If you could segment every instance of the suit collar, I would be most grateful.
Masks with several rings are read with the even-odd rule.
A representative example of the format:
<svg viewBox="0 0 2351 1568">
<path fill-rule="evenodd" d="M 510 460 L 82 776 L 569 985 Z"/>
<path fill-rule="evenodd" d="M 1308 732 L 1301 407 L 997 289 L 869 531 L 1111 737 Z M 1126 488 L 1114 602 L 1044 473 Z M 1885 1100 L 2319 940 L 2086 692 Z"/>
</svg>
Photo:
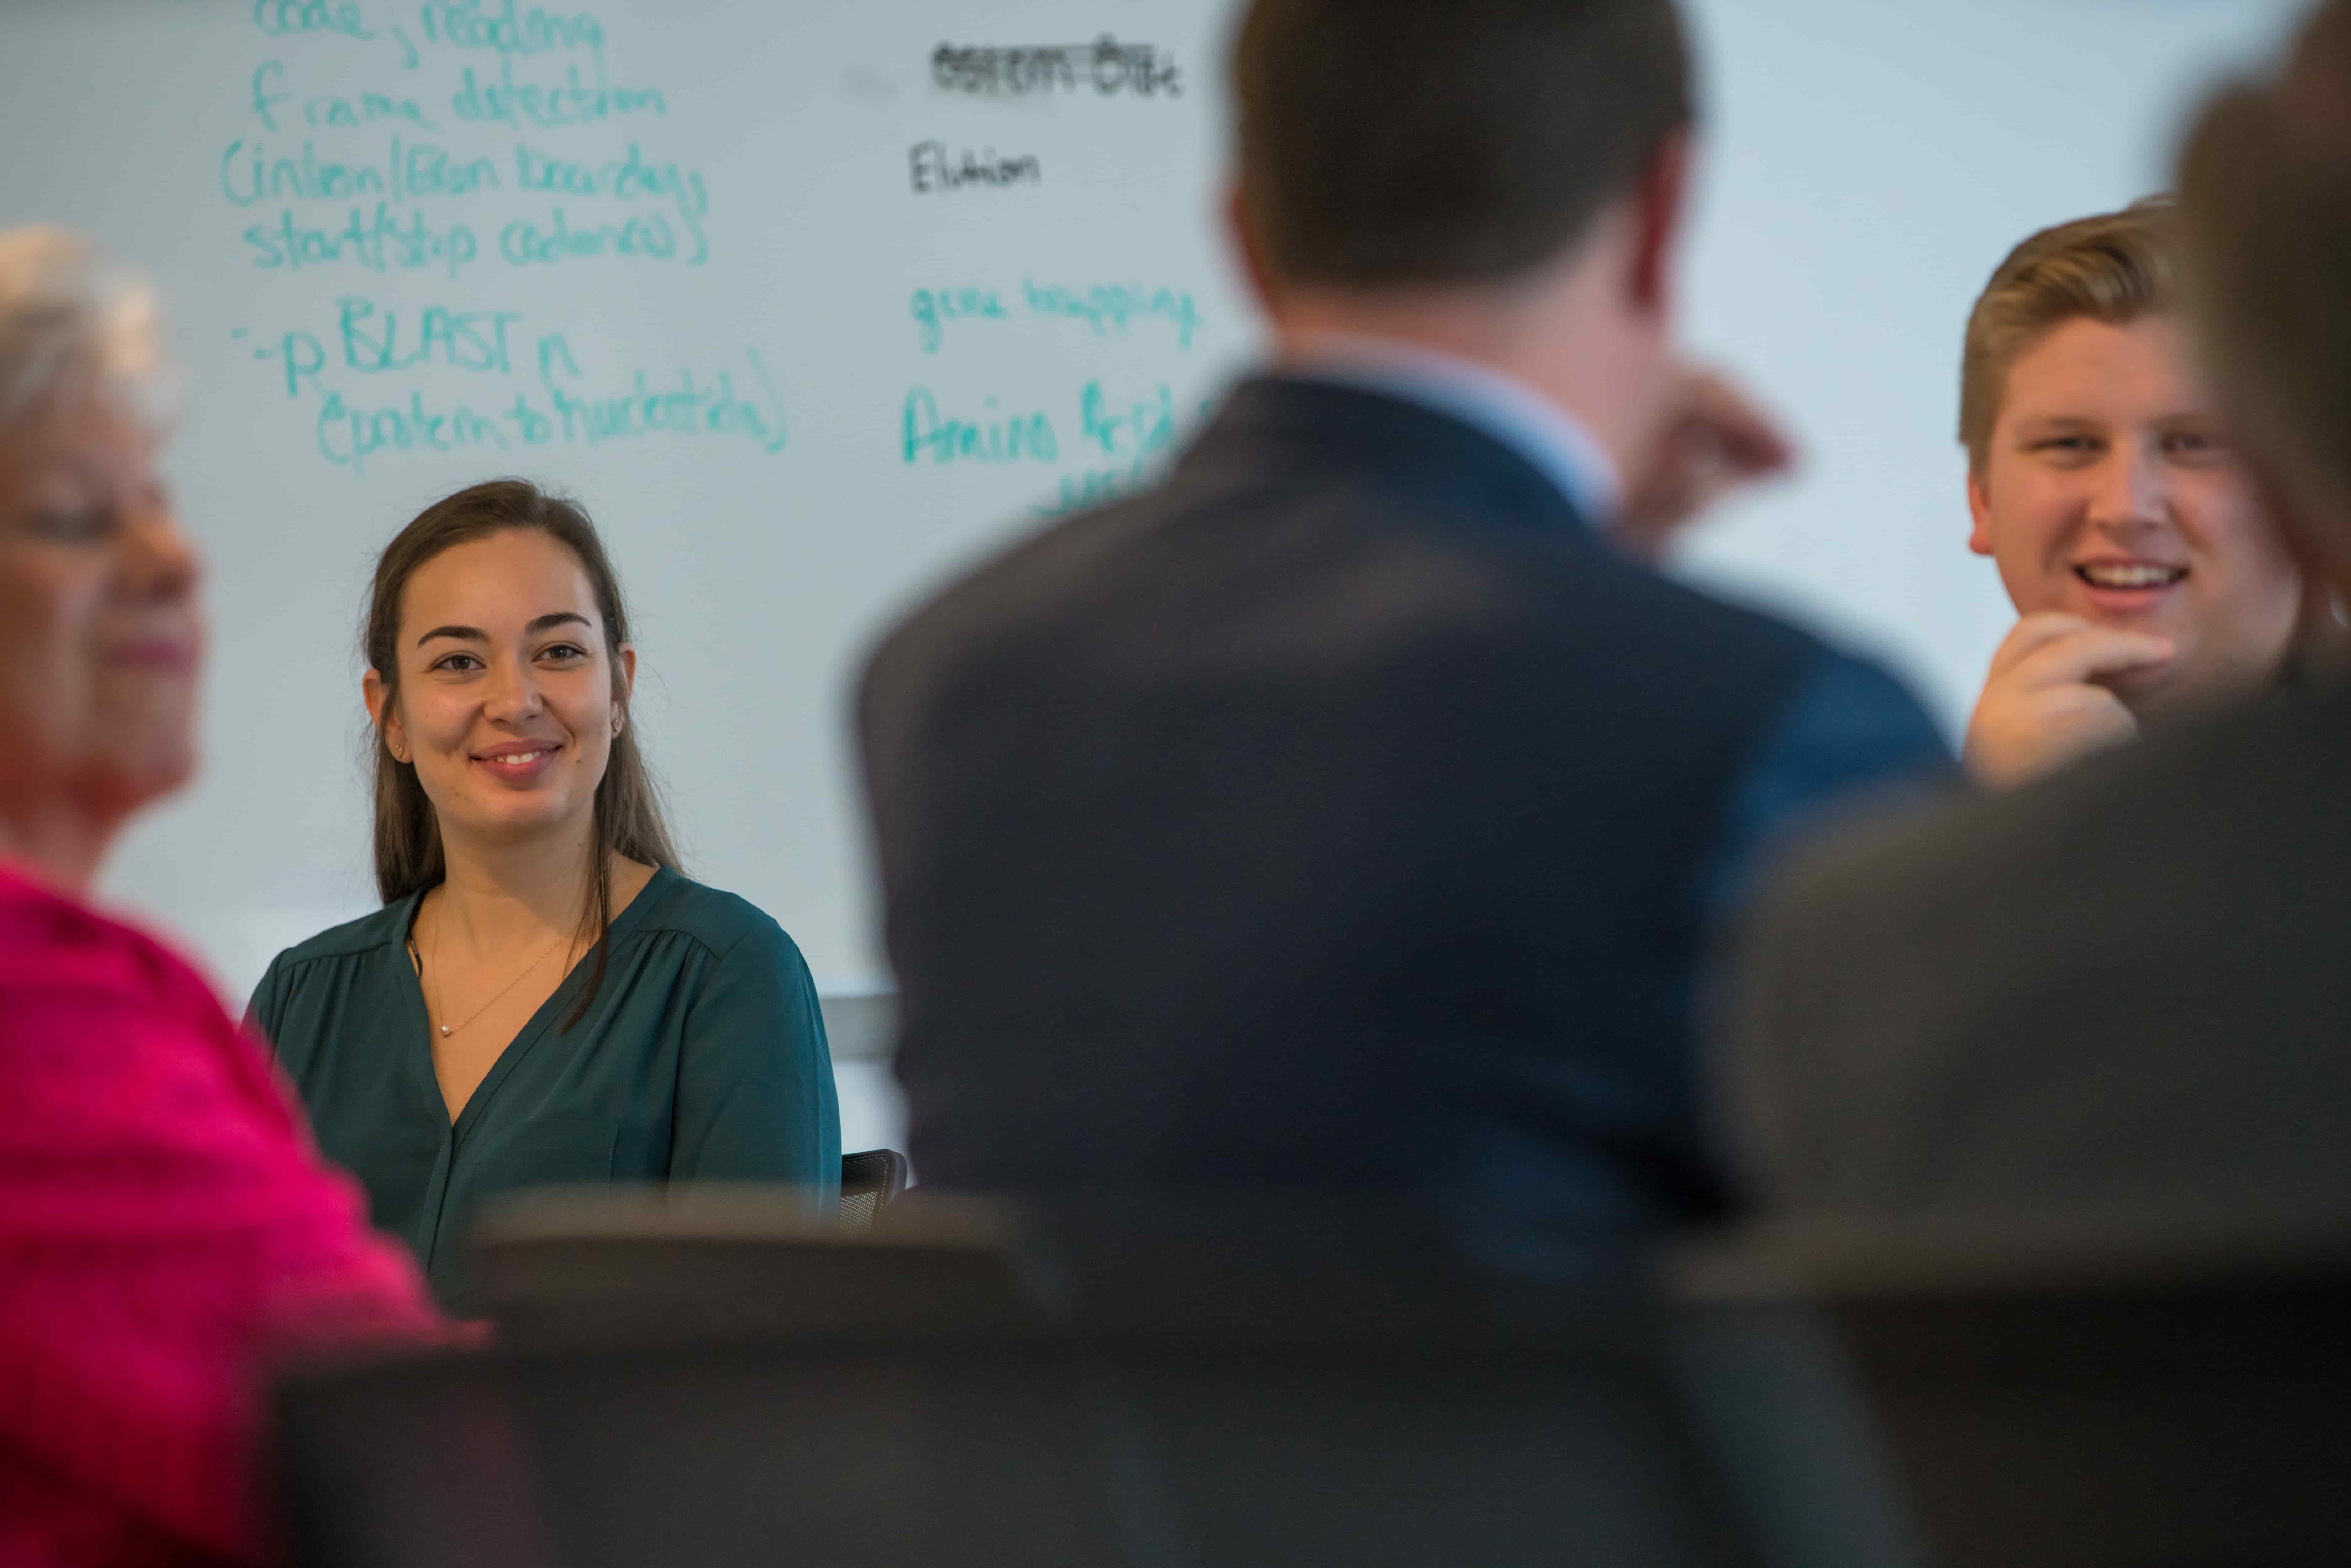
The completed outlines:
<svg viewBox="0 0 2351 1568">
<path fill-rule="evenodd" d="M 1513 446 L 1462 419 L 1402 395 L 1301 377 L 1264 373 L 1242 381 L 1181 461 L 1177 474 L 1274 471 L 1368 481 L 1419 497 L 1440 515 L 1469 522 L 1562 532 L 1581 541 L 1597 542 L 1590 523 L 1555 480 Z"/>
<path fill-rule="evenodd" d="M 1485 363 L 1407 342 L 1369 336 L 1322 332 L 1301 340 L 1280 368 L 1282 375 L 1391 394 L 1455 417 L 1494 437 L 1533 463 L 1563 491 L 1583 517 L 1603 525 L 1620 509 L 1622 486 L 1612 459 L 1587 425 L 1522 382 Z"/>
</svg>

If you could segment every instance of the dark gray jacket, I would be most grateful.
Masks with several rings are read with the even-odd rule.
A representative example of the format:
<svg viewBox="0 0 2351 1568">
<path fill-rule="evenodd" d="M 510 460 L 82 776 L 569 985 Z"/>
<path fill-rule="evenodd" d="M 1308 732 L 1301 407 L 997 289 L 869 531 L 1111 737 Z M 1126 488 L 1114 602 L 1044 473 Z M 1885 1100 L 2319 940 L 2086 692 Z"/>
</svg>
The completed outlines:
<svg viewBox="0 0 2351 1568">
<path fill-rule="evenodd" d="M 1777 1204 L 1802 1209 L 1919 1215 L 1972 1210 L 2224 1209 L 2284 1213 L 2351 1207 L 2351 688 L 2307 689 L 2149 737 L 2013 793 L 1861 833 L 1820 850 L 1781 881 L 1754 926 L 1729 1021 L 1728 1110 L 1750 1152 L 1750 1170 Z"/>
<path fill-rule="evenodd" d="M 1159 489 L 1052 527 L 950 586 L 887 637 L 864 678 L 861 726 L 904 1019 L 897 1068 L 909 1100 L 914 1159 L 926 1185 L 1027 1191 L 1216 1186 L 1419 1190 L 1520 1237 L 1637 1229 L 1719 1207 L 1718 1166 L 1699 1135 L 1689 1014 L 1693 971 L 1721 891 L 1761 831 L 1843 791 L 1947 759 L 1931 725 L 1893 681 L 1782 624 L 1710 600 L 1619 558 L 1528 460 L 1476 428 L 1405 400 L 1316 383 L 1269 378 L 1245 383 Z"/>
</svg>

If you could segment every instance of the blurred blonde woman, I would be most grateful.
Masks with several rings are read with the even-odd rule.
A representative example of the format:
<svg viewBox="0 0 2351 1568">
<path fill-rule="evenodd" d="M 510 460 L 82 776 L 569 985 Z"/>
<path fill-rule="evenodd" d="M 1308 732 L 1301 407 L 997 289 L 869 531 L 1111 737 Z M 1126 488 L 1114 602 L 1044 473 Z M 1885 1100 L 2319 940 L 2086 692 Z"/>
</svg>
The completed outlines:
<svg viewBox="0 0 2351 1568">
<path fill-rule="evenodd" d="M 109 280 L 86 246 L 54 228 L 0 233 L 0 1563 L 235 1562 L 262 1555 L 247 1469 L 257 1406 L 251 1385 L 264 1353 L 285 1339 L 433 1333 L 436 1322 L 412 1260 L 368 1231 L 358 1189 L 318 1160 L 301 1121 L 204 982 L 174 953 L 91 905 L 91 883 L 128 820 L 185 784 L 194 768 L 193 703 L 204 646 L 196 560 L 157 474 L 151 300 L 135 287 Z"/>
</svg>

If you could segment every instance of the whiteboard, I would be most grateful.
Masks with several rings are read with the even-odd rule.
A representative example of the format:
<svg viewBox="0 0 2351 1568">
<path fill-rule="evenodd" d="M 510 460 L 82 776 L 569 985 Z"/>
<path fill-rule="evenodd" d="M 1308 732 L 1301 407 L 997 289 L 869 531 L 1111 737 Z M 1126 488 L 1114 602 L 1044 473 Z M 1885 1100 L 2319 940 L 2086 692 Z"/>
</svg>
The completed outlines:
<svg viewBox="0 0 2351 1568">
<path fill-rule="evenodd" d="M 202 781 L 138 828 L 110 872 L 109 894 L 179 933 L 240 998 L 277 948 L 370 908 L 355 622 L 373 550 L 436 495 L 494 473 L 521 472 L 580 497 L 605 530 L 632 599 L 642 657 L 639 723 L 673 804 L 691 873 L 760 903 L 795 936 L 829 994 L 885 987 L 845 705 L 862 649 L 927 583 L 1057 511 L 1144 483 L 1261 342 L 1220 234 L 1227 6 L 1218 0 L 618 0 L 547 9 L 509 0 L 9 0 L 0 56 L 0 215 L 78 225 L 161 286 L 187 390 L 167 470 L 209 561 L 214 631 Z M 1709 123 L 1685 292 L 1695 341 L 1740 366 L 1790 419 L 1811 457 L 1803 476 L 1719 518 L 1677 568 L 1729 592 L 1788 609 L 1901 669 L 1955 726 L 2008 615 L 1989 567 L 1968 555 L 1952 415 L 1959 321 L 1990 267 L 2029 227 L 2127 200 L 2159 181 L 2181 96 L 2219 66 L 2273 37 L 2292 7 L 2282 0 L 1711 0 L 1694 8 Z"/>
</svg>

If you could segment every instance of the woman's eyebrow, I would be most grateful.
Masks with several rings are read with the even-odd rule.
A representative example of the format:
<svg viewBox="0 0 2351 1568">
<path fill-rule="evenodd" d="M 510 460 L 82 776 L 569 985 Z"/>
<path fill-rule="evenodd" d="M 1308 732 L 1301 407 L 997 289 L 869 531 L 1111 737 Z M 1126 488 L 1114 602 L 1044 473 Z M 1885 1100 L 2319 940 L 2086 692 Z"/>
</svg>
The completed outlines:
<svg viewBox="0 0 2351 1568">
<path fill-rule="evenodd" d="M 416 640 L 417 647 L 438 637 L 465 641 L 489 642 L 489 635 L 480 628 L 465 625 L 449 624 L 434 628 L 420 635 Z M 576 612 L 555 612 L 535 618 L 526 626 L 526 635 L 534 635 L 556 626 L 573 623 L 584 626 L 593 626 L 585 615 Z"/>
<path fill-rule="evenodd" d="M 488 642 L 487 634 L 479 628 L 452 624 L 437 627 L 422 634 L 416 639 L 415 645 L 420 646 L 436 638 L 448 638 L 465 641 Z"/>
</svg>

